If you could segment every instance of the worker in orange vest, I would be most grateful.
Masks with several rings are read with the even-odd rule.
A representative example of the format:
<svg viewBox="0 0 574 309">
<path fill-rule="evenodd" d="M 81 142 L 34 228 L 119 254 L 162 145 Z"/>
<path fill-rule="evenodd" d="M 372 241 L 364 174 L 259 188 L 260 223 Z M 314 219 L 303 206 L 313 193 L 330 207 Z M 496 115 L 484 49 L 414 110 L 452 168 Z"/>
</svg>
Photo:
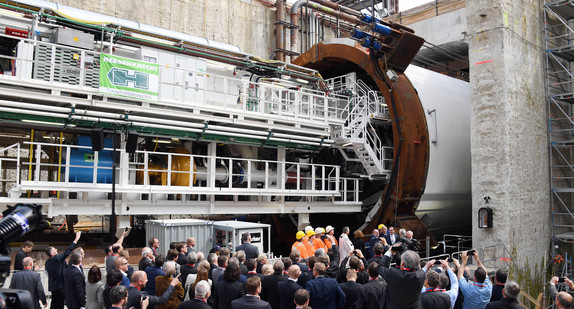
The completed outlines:
<svg viewBox="0 0 574 309">
<path fill-rule="evenodd" d="M 334 228 L 330 225 L 328 225 L 325 229 L 326 234 L 332 236 L 332 238 L 331 237 L 327 237 L 324 241 L 327 248 L 329 249 L 331 248 L 333 244 L 338 245 L 336 238 L 334 236 Z M 333 239 L 335 241 L 333 242 L 329 239 Z"/>
<path fill-rule="evenodd" d="M 316 235 L 315 236 L 313 240 L 313 245 L 315 250 L 321 248 L 325 250 L 325 253 L 328 249 L 321 237 L 325 232 L 325 230 L 321 227 L 317 227 L 315 230 Z"/>
<path fill-rule="evenodd" d="M 307 251 L 307 252 L 309 255 L 310 256 L 315 254 L 315 250 L 313 240 L 314 242 L 315 236 L 316 234 L 314 230 L 310 229 L 311 230 L 308 230 L 306 235 L 308 238 L 307 242 L 303 241 L 306 247 Z"/>
<path fill-rule="evenodd" d="M 299 231 L 296 233 L 296 237 L 297 241 L 292 245 L 292 251 L 295 250 L 299 251 L 301 258 L 305 259 L 309 257 L 306 247 L 303 241 L 303 239 L 307 237 L 303 231 Z"/>
</svg>

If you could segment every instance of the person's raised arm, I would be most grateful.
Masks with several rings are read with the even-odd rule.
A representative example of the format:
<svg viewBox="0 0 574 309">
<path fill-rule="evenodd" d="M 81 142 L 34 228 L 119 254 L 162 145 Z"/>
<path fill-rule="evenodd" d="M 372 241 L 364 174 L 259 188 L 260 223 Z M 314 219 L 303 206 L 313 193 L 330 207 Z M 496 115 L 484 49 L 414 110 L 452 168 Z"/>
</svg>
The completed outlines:
<svg viewBox="0 0 574 309">
<path fill-rule="evenodd" d="M 458 279 L 462 278 L 464 273 L 464 269 L 468 260 L 468 258 L 467 251 L 463 251 L 461 255 L 462 264 L 458 265 L 457 264 L 458 268 L 457 277 Z"/>
<path fill-rule="evenodd" d="M 77 231 L 79 232 L 76 232 L 76 236 L 73 242 L 76 244 L 77 244 L 81 236 L 82 232 L 81 231 Z"/>
<path fill-rule="evenodd" d="M 128 235 L 128 231 L 126 230 L 125 230 L 120 237 L 116 243 L 117 244 L 122 245 L 123 243 L 124 238 Z"/>
</svg>

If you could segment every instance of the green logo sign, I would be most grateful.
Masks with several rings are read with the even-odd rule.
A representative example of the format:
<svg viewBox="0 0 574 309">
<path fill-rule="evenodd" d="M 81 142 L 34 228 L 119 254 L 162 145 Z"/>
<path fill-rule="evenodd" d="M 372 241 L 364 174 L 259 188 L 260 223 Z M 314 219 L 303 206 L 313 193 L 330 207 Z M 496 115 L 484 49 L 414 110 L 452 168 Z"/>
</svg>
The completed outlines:
<svg viewBox="0 0 574 309">
<path fill-rule="evenodd" d="M 131 59 L 114 56 L 112 55 L 100 54 L 100 92 L 103 93 L 144 100 L 149 101 L 158 101 L 159 76 L 159 65 Z"/>
</svg>

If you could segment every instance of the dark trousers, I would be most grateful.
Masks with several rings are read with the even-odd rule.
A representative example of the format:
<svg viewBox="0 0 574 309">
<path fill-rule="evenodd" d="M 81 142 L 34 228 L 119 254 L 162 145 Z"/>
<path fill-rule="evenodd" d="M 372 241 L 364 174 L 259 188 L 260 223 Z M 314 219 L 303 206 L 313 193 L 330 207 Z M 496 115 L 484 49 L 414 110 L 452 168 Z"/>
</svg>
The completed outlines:
<svg viewBox="0 0 574 309">
<path fill-rule="evenodd" d="M 65 296 L 64 289 L 58 289 L 60 290 L 52 291 L 52 297 L 51 302 L 50 309 L 63 309 L 64 307 Z"/>
</svg>

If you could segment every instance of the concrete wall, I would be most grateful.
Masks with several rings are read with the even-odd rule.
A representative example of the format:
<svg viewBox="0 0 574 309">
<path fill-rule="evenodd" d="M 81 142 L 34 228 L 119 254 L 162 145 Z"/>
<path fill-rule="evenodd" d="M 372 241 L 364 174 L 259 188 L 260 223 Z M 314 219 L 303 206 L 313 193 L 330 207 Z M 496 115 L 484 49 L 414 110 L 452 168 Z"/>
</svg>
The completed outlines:
<svg viewBox="0 0 574 309">
<path fill-rule="evenodd" d="M 548 253 L 550 236 L 548 151 L 544 89 L 542 30 L 540 3 L 535 0 L 477 0 L 467 2 L 467 13 L 472 112 L 471 121 L 472 183 L 473 207 L 473 243 L 476 248 L 503 242 L 509 249 L 516 248 L 518 267 L 526 266 L 526 258 L 530 266 L 541 263 L 544 254 Z M 477 224 L 477 211 L 485 205 L 485 196 L 490 196 L 490 205 L 494 214 L 494 229 L 478 229 Z"/>
<path fill-rule="evenodd" d="M 274 31 L 275 11 L 265 7 L 257 1 L 232 0 L 82 0 L 48 0 L 48 1 L 116 17 L 165 28 L 238 46 L 247 53 L 266 58 L 272 58 L 272 52 L 275 47 L 275 36 Z"/>
<path fill-rule="evenodd" d="M 428 42 L 438 45 L 464 40 L 467 29 L 466 12 L 466 8 L 463 8 L 427 19 L 407 25 L 414 30 L 416 34 L 424 38 Z"/>
</svg>

